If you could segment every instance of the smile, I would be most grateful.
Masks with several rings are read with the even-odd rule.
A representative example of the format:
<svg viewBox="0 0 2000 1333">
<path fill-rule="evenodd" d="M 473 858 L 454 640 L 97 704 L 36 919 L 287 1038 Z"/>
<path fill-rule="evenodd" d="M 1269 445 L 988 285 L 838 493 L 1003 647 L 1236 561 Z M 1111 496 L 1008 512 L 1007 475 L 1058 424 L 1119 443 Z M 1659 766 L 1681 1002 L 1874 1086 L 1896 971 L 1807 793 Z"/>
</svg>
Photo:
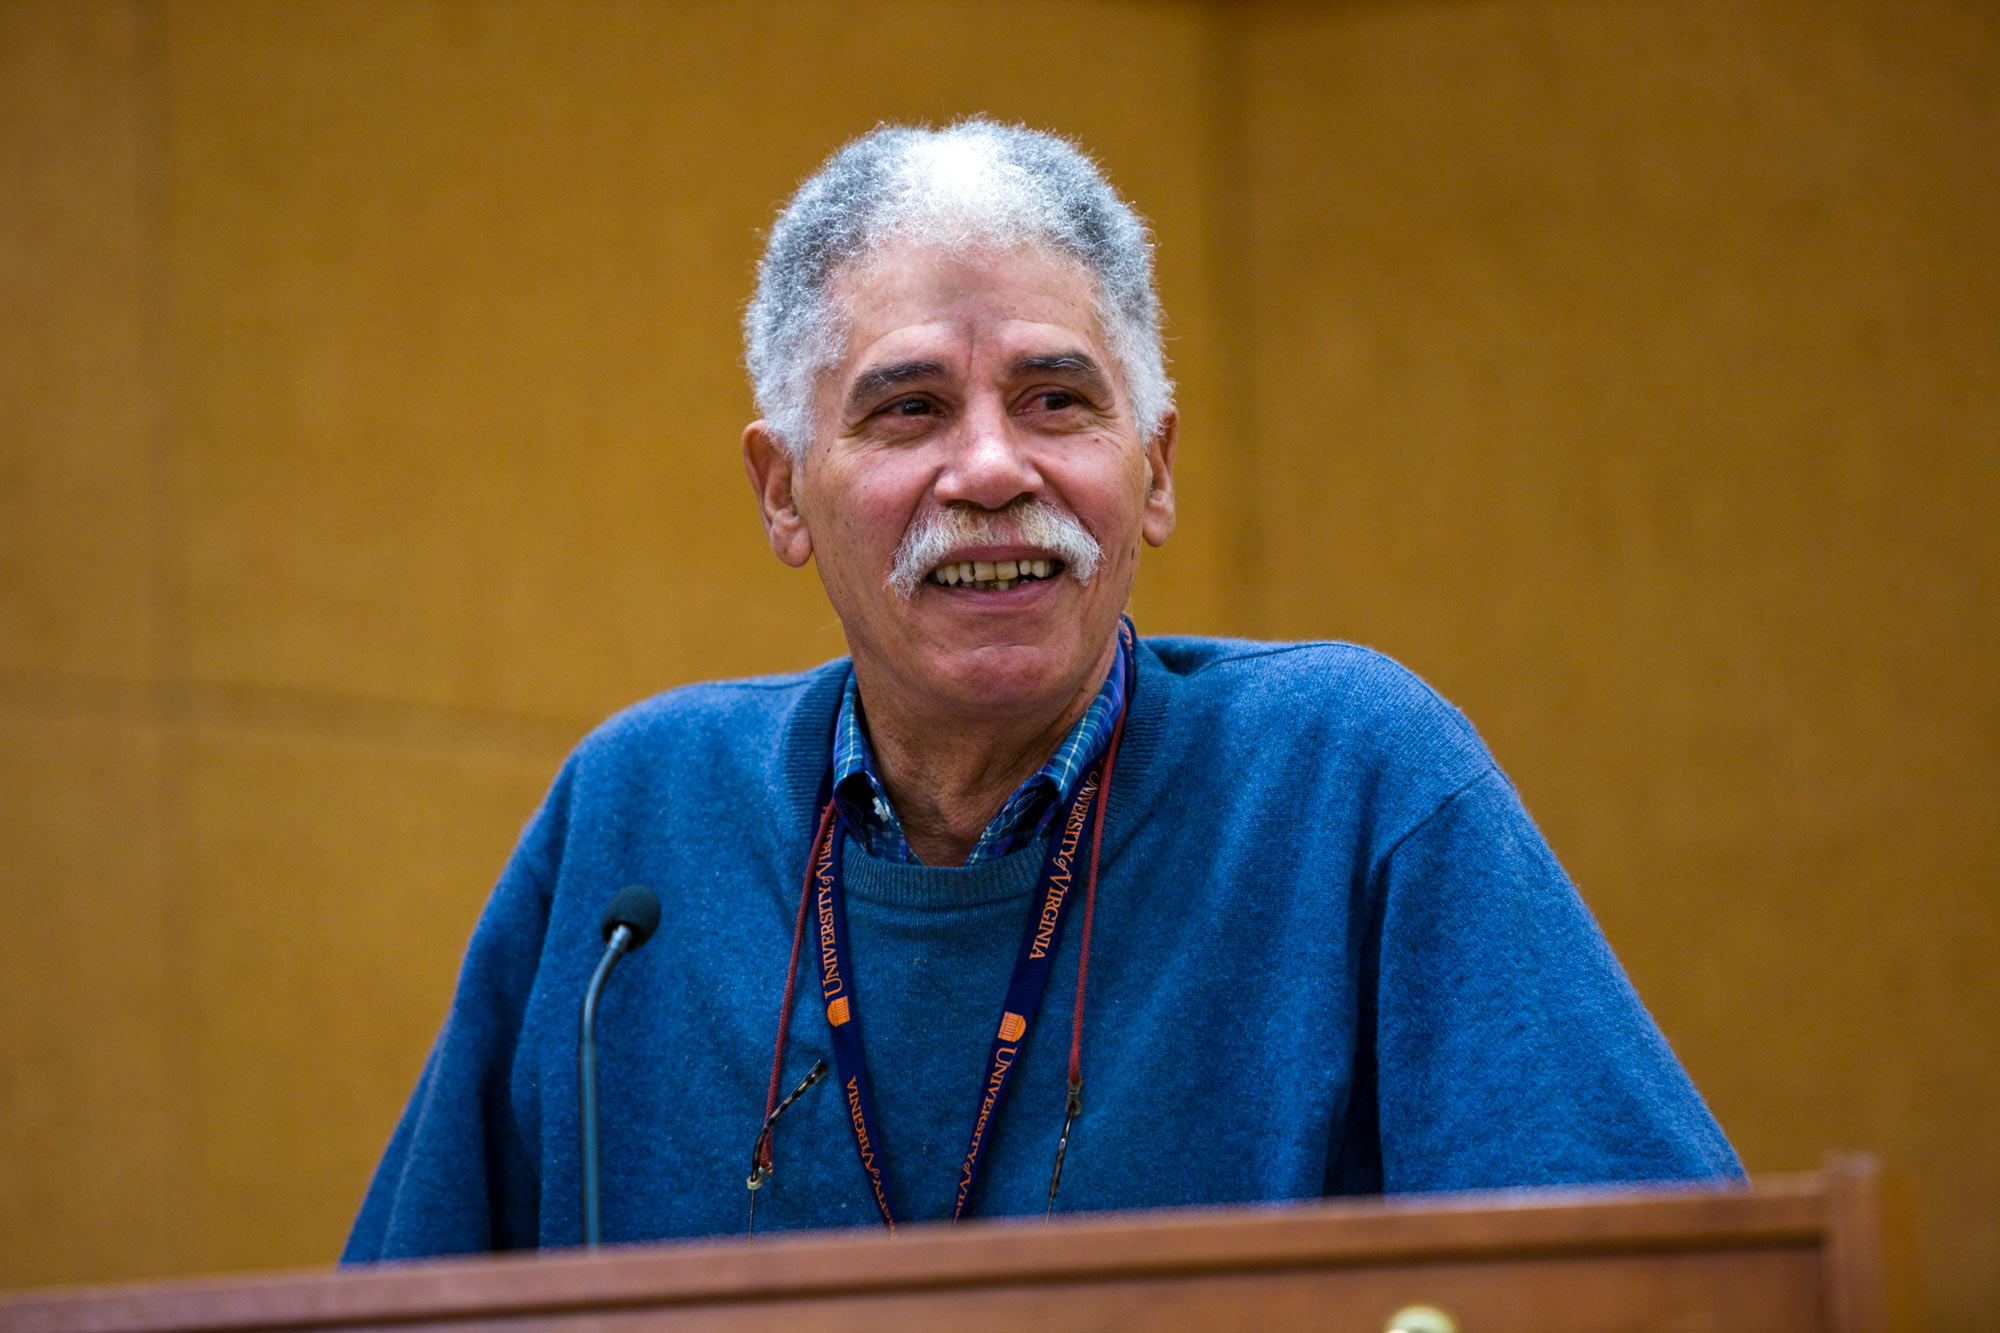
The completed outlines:
<svg viewBox="0 0 2000 1333">
<path fill-rule="evenodd" d="M 946 587 L 968 587 L 980 591 L 1005 591 L 1021 583 L 1044 580 L 1062 572 L 1063 562 L 1043 559 L 1017 560 L 993 561 L 962 561 L 943 565 L 932 571 L 926 581 L 934 585 Z"/>
</svg>

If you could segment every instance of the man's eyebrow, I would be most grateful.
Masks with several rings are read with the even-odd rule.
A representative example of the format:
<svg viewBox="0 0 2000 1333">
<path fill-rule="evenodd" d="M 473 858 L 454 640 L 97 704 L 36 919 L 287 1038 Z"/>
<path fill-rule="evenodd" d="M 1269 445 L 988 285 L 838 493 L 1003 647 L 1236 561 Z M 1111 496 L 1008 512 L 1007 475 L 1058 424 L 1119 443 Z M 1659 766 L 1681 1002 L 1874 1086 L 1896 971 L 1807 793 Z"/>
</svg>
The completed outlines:
<svg viewBox="0 0 2000 1333">
<path fill-rule="evenodd" d="M 1079 388 L 1088 395 L 1109 398 L 1112 393 L 1111 379 L 1095 359 L 1079 349 L 1060 352 L 1025 356 L 1016 360 L 1011 367 L 1016 378 L 1027 378 L 1042 375 L 1056 376 Z"/>
<path fill-rule="evenodd" d="M 872 367 L 859 374 L 845 399 L 849 410 L 857 409 L 878 395 L 908 383 L 941 377 L 945 374 L 945 368 L 941 362 L 925 360 L 915 360 Z"/>
<path fill-rule="evenodd" d="M 1015 375 L 1029 375 L 1041 373 L 1061 374 L 1101 380 L 1106 378 L 1103 369 L 1094 358 L 1081 351 L 1067 351 L 1056 353 L 1024 356 L 1012 363 Z"/>
</svg>

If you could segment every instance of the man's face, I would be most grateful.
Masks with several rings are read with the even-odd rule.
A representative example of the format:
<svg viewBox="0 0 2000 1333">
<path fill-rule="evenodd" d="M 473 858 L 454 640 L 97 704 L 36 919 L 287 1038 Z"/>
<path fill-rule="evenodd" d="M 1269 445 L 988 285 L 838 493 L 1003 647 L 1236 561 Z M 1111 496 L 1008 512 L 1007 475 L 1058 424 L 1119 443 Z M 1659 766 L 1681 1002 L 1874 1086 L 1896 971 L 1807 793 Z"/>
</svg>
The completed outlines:
<svg viewBox="0 0 2000 1333">
<path fill-rule="evenodd" d="M 746 435 L 746 457 L 762 495 L 774 550 L 795 566 L 814 555 L 826 591 L 842 621 L 870 709 L 932 720 L 1055 716 L 1101 679 L 1136 569 L 1141 539 L 1158 546 L 1172 530 L 1172 420 L 1151 441 L 1139 438 L 1126 387 L 1093 309 L 1094 281 L 1066 258 L 1036 251 L 965 255 L 905 246 L 837 279 L 834 294 L 850 312 L 846 355 L 818 382 L 815 437 L 795 471 L 766 444 L 760 469 L 756 425 Z M 951 539 L 923 560 L 908 595 L 891 586 L 899 547 L 921 520 L 967 516 L 984 532 Z M 1087 584 L 1055 543 L 1028 532 L 1018 515 L 1032 505 L 1074 518 L 1102 550 Z M 970 564 L 974 582 L 948 582 Z M 1016 582 L 1003 581 L 1011 560 Z"/>
</svg>

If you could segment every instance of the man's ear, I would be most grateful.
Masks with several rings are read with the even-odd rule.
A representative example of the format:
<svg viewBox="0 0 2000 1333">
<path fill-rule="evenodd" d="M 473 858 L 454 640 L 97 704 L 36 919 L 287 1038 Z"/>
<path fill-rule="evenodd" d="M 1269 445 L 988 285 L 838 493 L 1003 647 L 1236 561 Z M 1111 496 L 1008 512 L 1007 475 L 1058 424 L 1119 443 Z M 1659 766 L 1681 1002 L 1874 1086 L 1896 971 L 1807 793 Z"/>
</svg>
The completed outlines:
<svg viewBox="0 0 2000 1333">
<path fill-rule="evenodd" d="M 1149 544 L 1157 548 L 1167 541 L 1175 526 L 1175 509 L 1172 474 L 1177 434 L 1177 412 L 1169 410 L 1146 445 L 1149 482 L 1142 515 L 1142 533 Z"/>
<path fill-rule="evenodd" d="M 797 469 L 790 453 L 766 421 L 759 419 L 746 427 L 743 437 L 743 461 L 760 505 L 761 516 L 771 547 L 780 560 L 792 567 L 802 567 L 812 555 L 811 537 L 796 502 Z"/>
</svg>

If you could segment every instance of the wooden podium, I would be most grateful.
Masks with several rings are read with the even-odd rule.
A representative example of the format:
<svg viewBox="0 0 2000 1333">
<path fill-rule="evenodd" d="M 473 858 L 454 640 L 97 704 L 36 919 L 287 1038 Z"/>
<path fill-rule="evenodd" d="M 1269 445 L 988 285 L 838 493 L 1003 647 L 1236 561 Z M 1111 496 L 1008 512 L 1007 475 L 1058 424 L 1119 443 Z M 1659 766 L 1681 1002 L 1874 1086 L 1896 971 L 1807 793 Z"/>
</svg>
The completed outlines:
<svg viewBox="0 0 2000 1333">
<path fill-rule="evenodd" d="M 900 1234 L 843 1232 L 399 1264 L 348 1271 L 36 1294 L 0 1301 L 0 1329 L 10 1333 L 219 1329 L 849 1329 L 1054 1330 L 1140 1328 L 1378 1330 L 1397 1327 L 1489 1333 L 1631 1330 L 1876 1330 L 1887 1326 L 1878 1181 L 1867 1159 L 1844 1159 L 1815 1174 L 1765 1179 L 1746 1189 L 1522 1192 L 1132 1214 L 905 1228 Z"/>
</svg>

